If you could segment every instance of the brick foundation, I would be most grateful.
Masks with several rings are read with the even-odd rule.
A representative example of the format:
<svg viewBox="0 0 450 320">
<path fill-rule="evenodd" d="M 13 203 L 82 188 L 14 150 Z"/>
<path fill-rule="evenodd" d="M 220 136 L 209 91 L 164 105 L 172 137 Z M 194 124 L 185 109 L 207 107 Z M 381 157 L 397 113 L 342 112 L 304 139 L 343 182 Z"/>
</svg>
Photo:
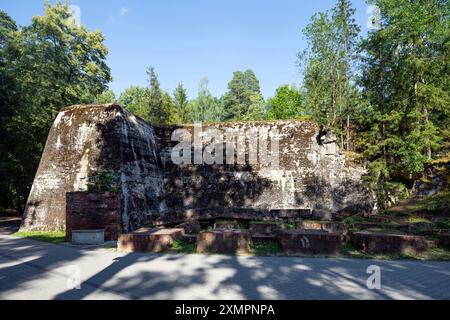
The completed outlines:
<svg viewBox="0 0 450 320">
<path fill-rule="evenodd" d="M 122 231 L 121 206 L 120 196 L 117 193 L 103 192 L 96 193 L 92 192 L 70 192 L 66 194 L 66 241 L 71 241 L 71 234 L 72 230 L 81 230 L 104 229 L 105 235 L 105 241 L 116 240 Z"/>
</svg>

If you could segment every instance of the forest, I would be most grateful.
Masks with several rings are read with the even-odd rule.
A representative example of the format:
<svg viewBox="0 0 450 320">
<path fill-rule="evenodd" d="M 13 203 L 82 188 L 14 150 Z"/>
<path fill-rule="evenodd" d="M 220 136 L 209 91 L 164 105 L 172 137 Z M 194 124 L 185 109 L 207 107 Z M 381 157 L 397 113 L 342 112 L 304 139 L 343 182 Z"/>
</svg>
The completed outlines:
<svg viewBox="0 0 450 320">
<path fill-rule="evenodd" d="M 347 156 L 364 164 L 368 170 L 365 183 L 377 193 L 380 209 L 384 208 L 399 199 L 408 197 L 414 182 L 436 166 L 448 165 L 450 161 L 450 73 L 450 2 L 446 0 L 370 0 L 369 4 L 376 5 L 380 12 L 378 24 L 362 38 L 359 25 L 355 21 L 355 10 L 349 0 L 336 0 L 334 7 L 326 11 L 315 13 L 300 35 L 306 38 L 308 46 L 297 54 L 298 71 L 302 76 L 301 86 L 281 84 L 270 98 L 264 99 L 260 89 L 260 84 L 253 70 L 237 70 L 231 75 L 226 92 L 220 97 L 213 96 L 208 88 L 208 78 L 200 79 L 197 97 L 188 97 L 182 81 L 170 92 L 161 89 L 157 73 L 150 60 L 147 71 L 148 83 L 147 87 L 130 86 L 117 96 L 107 86 L 112 81 L 111 70 L 107 63 L 108 49 L 105 44 L 105 36 L 99 31 L 91 31 L 74 23 L 67 3 L 46 4 L 44 14 L 33 18 L 28 26 L 20 26 L 5 12 L 0 10 L 0 172 L 0 211 L 21 212 L 26 202 L 50 127 L 59 110 L 68 105 L 98 103 L 117 103 L 155 126 L 200 122 L 294 119 L 309 119 L 335 131 L 341 149 Z"/>
</svg>

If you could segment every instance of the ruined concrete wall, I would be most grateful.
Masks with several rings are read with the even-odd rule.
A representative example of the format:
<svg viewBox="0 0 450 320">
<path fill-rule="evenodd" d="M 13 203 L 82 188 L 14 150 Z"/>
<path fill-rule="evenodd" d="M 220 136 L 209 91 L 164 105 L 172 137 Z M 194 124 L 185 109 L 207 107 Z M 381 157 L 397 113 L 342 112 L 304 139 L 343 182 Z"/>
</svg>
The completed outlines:
<svg viewBox="0 0 450 320">
<path fill-rule="evenodd" d="M 89 106 L 74 106 L 63 109 L 58 115 L 52 126 L 30 194 L 24 214 L 21 230 L 52 230 L 65 228 L 66 192 L 86 190 L 89 171 L 98 169 L 109 170 L 117 173 L 122 213 L 122 230 L 126 232 L 136 229 L 156 215 L 169 219 L 172 214 L 178 219 L 186 218 L 185 212 L 204 212 L 211 217 L 224 215 L 236 218 L 281 217 L 307 217 L 330 218 L 332 214 L 350 212 L 369 213 L 373 210 L 374 200 L 372 194 L 362 186 L 361 176 L 366 172 L 362 167 L 349 162 L 339 151 L 333 134 L 322 130 L 312 121 L 302 121 L 234 122 L 211 124 L 204 128 L 216 128 L 221 132 L 245 130 L 276 131 L 279 145 L 279 167 L 274 168 L 261 161 L 255 164 L 248 161 L 249 149 L 259 143 L 253 139 L 246 140 L 244 150 L 246 162 L 242 164 L 194 164 L 176 165 L 171 160 L 171 150 L 178 142 L 171 141 L 171 133 L 178 128 L 184 128 L 192 132 L 193 126 L 155 128 L 116 105 L 93 105 Z"/>
<path fill-rule="evenodd" d="M 171 150 L 178 142 L 171 141 L 171 134 L 176 128 L 186 128 L 194 137 L 194 126 L 175 127 L 156 130 L 164 175 L 164 186 L 167 206 L 176 211 L 193 208 L 199 209 L 214 208 L 218 213 L 225 208 L 243 208 L 263 210 L 299 209 L 299 215 L 305 216 L 305 211 L 310 210 L 312 216 L 320 218 L 331 218 L 334 213 L 371 213 L 374 205 L 373 194 L 363 187 L 361 178 L 365 171 L 361 166 L 349 162 L 339 151 L 335 137 L 332 133 L 321 130 L 317 124 L 311 121 L 269 121 L 265 122 L 234 122 L 205 125 L 203 131 L 213 127 L 224 133 L 231 130 L 249 133 L 249 130 L 261 130 L 265 132 L 278 132 L 279 154 L 279 168 L 267 167 L 262 160 L 255 164 L 249 164 L 249 148 L 259 143 L 254 139 L 246 139 L 245 145 L 246 163 L 242 165 L 231 164 L 215 165 L 174 165 L 171 160 Z"/>
<path fill-rule="evenodd" d="M 48 230 L 63 229 L 65 224 L 66 201 L 65 192 L 86 191 L 89 171 L 99 169 L 114 171 L 118 176 L 118 182 L 121 199 L 123 229 L 125 232 L 136 228 L 146 221 L 147 216 L 164 209 L 163 198 L 162 179 L 159 170 L 154 131 L 152 127 L 119 106 L 113 105 L 96 105 L 94 106 L 74 106 L 63 109 L 58 115 L 51 128 L 26 206 L 21 230 Z"/>
</svg>

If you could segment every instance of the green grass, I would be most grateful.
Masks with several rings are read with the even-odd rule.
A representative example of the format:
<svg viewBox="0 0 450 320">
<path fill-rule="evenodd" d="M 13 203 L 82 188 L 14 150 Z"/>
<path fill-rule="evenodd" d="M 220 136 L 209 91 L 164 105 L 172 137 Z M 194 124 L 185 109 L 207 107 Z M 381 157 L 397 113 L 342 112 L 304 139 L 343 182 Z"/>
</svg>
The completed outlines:
<svg viewBox="0 0 450 320">
<path fill-rule="evenodd" d="M 295 224 L 293 223 L 285 223 L 285 229 L 287 230 L 291 230 L 295 229 Z"/>
<path fill-rule="evenodd" d="M 196 244 L 195 242 L 191 242 L 185 239 L 177 239 L 179 240 L 174 240 L 171 250 L 172 251 L 179 253 L 196 253 Z"/>
<path fill-rule="evenodd" d="M 255 255 L 272 255 L 277 254 L 281 252 L 281 247 L 279 243 L 274 241 L 253 241 L 251 244 L 250 248 L 250 252 Z"/>
<path fill-rule="evenodd" d="M 64 242 L 65 240 L 65 231 L 52 231 L 48 232 L 40 231 L 31 231 L 27 232 L 18 232 L 13 235 L 15 235 L 20 237 L 29 238 L 35 240 L 47 242 L 55 244 L 59 244 Z"/>
<path fill-rule="evenodd" d="M 414 210 L 436 210 L 440 208 L 448 207 L 450 204 L 450 192 L 448 191 L 444 191 L 437 194 L 428 197 L 422 198 L 418 198 L 412 206 L 413 211 Z"/>
</svg>

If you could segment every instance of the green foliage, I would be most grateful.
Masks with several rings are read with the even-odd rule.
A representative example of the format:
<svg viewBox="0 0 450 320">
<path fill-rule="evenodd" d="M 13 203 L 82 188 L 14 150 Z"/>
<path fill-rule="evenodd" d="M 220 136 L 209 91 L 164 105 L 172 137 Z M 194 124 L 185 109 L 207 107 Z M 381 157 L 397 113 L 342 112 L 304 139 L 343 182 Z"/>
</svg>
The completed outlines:
<svg viewBox="0 0 450 320">
<path fill-rule="evenodd" d="M 303 117 L 307 114 L 304 108 L 304 100 L 302 95 L 298 89 L 287 85 L 284 85 L 277 88 L 276 91 L 275 96 L 269 99 L 268 104 L 267 118 L 270 120 L 283 119 L 294 119 L 299 117 Z"/>
<path fill-rule="evenodd" d="M 187 94 L 182 82 L 180 82 L 176 88 L 173 94 L 174 98 L 173 105 L 174 103 L 174 117 L 175 123 L 181 123 L 183 124 L 188 122 L 189 120 L 188 107 L 188 103 L 189 103 Z"/>
<path fill-rule="evenodd" d="M 116 102 L 116 98 L 115 93 L 111 90 L 106 90 L 95 98 L 93 102 L 95 104 L 113 104 Z"/>
<path fill-rule="evenodd" d="M 65 231 L 53 231 L 49 232 L 39 231 L 34 231 L 30 232 L 29 231 L 25 232 L 18 232 L 13 235 L 20 237 L 29 238 L 35 240 L 47 242 L 55 244 L 59 244 L 65 242 Z"/>
<path fill-rule="evenodd" d="M 381 178 L 382 185 L 388 180 L 409 180 L 419 177 L 425 165 L 431 159 L 433 152 L 440 150 L 444 129 L 448 128 L 449 98 L 449 80 L 447 67 L 450 57 L 448 53 L 449 7 L 445 1 L 433 0 L 424 1 L 390 0 L 373 1 L 381 10 L 381 29 L 370 32 L 367 38 L 361 42 L 362 58 L 362 74 L 360 84 L 363 88 L 363 96 L 367 101 L 367 108 L 361 110 L 360 137 L 358 144 L 366 158 L 379 167 L 374 172 L 373 183 L 377 183 L 376 179 Z"/>
<path fill-rule="evenodd" d="M 119 98 L 118 103 L 127 109 L 135 115 L 145 120 L 149 121 L 149 114 L 148 110 L 149 106 L 149 90 L 146 88 L 135 86 L 130 86 L 122 92 Z"/>
<path fill-rule="evenodd" d="M 87 190 L 89 192 L 117 192 L 118 190 L 117 185 L 118 177 L 115 173 L 108 171 L 102 170 L 90 172 L 88 177 Z"/>
<path fill-rule="evenodd" d="M 450 229 L 450 219 L 442 218 L 437 218 L 435 222 L 436 226 L 441 229 Z"/>
<path fill-rule="evenodd" d="M 285 229 L 287 230 L 291 230 L 295 229 L 295 223 L 286 222 L 285 225 Z"/>
<path fill-rule="evenodd" d="M 219 100 L 213 96 L 210 92 L 208 88 L 208 78 L 201 78 L 199 85 L 198 97 L 189 103 L 189 114 L 188 118 L 190 122 L 210 122 L 221 121 L 223 115 L 222 106 Z"/>
<path fill-rule="evenodd" d="M 172 105 L 170 96 L 166 93 L 161 90 L 159 81 L 153 67 L 149 67 L 147 71 L 149 78 L 150 87 L 149 85 L 148 103 L 148 119 L 150 123 L 156 126 L 163 126 L 169 124 L 171 115 L 171 111 Z"/>
<path fill-rule="evenodd" d="M 278 254 L 282 252 L 281 247 L 279 243 L 275 241 L 252 241 L 250 248 L 250 252 L 255 255 L 273 255 Z"/>
<path fill-rule="evenodd" d="M 172 247 L 172 251 L 174 251 L 178 253 L 185 253 L 189 254 L 192 253 L 196 253 L 196 247 L 197 247 L 195 242 L 188 241 L 187 239 L 177 239 L 173 241 Z"/>
<path fill-rule="evenodd" d="M 310 23 L 303 31 L 309 47 L 297 56 L 304 72 L 304 84 L 306 91 L 306 110 L 316 121 L 333 129 L 340 137 L 340 145 L 348 150 L 352 148 L 351 133 L 351 123 L 355 122 L 354 117 L 354 110 L 359 102 L 358 92 L 354 84 L 354 75 L 351 67 L 355 64 L 355 52 L 357 36 L 360 30 L 353 17 L 355 12 L 349 0 L 338 0 L 336 6 L 329 11 L 319 13 L 313 16 Z"/>
<path fill-rule="evenodd" d="M 264 116 L 264 100 L 260 91 L 259 82 L 251 69 L 249 69 L 244 72 L 240 71 L 234 72 L 232 80 L 228 84 L 228 91 L 223 98 L 224 120 L 261 120 Z"/>
</svg>

